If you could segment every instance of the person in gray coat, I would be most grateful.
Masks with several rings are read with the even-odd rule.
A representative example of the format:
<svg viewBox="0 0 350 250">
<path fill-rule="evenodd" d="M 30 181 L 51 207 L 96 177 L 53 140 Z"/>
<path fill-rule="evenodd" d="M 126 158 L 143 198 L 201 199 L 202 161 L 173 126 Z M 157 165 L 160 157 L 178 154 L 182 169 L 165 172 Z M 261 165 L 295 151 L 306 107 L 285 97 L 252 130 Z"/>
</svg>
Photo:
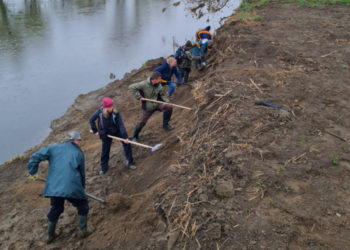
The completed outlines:
<svg viewBox="0 0 350 250">
<path fill-rule="evenodd" d="M 87 216 L 89 209 L 87 197 L 85 191 L 85 166 L 84 155 L 79 146 L 81 139 L 80 134 L 74 131 L 69 133 L 69 140 L 62 144 L 56 144 L 45 147 L 34 153 L 31 157 L 28 164 L 28 172 L 30 179 L 36 179 L 39 165 L 41 161 L 49 160 L 49 168 L 44 190 L 43 196 L 51 198 L 51 208 L 47 216 L 48 220 L 47 243 L 51 243 L 56 236 L 55 231 L 56 225 L 60 215 L 64 210 L 64 203 L 67 199 L 71 204 L 77 208 L 78 214 L 79 233 L 81 237 L 85 237 L 91 233 L 87 226 Z"/>
</svg>

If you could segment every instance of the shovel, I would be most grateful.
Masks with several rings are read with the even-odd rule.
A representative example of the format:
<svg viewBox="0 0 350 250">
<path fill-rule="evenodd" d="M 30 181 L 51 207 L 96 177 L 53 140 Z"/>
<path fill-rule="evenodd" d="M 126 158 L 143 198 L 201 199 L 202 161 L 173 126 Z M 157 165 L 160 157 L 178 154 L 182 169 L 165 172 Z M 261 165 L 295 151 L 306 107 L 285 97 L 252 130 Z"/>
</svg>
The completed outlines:
<svg viewBox="0 0 350 250">
<path fill-rule="evenodd" d="M 155 146 L 151 146 L 147 145 L 132 141 L 128 141 L 128 143 L 132 144 L 146 148 L 152 149 L 150 150 L 153 152 L 159 149 L 162 145 L 163 144 L 156 144 Z M 116 139 L 120 141 L 126 142 L 126 139 L 121 138 L 109 135 L 107 135 L 109 138 Z"/>
<path fill-rule="evenodd" d="M 179 105 L 171 103 L 164 102 L 151 99 L 143 98 L 144 101 L 154 102 L 155 103 L 166 104 L 171 105 L 175 107 L 181 108 L 183 109 L 192 110 L 192 108 L 183 106 L 181 105 Z"/>
<path fill-rule="evenodd" d="M 91 194 L 85 193 L 87 197 L 88 196 L 90 198 L 91 198 L 105 204 L 106 202 L 106 201 Z M 42 178 L 38 177 L 40 178 L 36 178 L 41 181 L 46 182 L 46 179 Z"/>
</svg>

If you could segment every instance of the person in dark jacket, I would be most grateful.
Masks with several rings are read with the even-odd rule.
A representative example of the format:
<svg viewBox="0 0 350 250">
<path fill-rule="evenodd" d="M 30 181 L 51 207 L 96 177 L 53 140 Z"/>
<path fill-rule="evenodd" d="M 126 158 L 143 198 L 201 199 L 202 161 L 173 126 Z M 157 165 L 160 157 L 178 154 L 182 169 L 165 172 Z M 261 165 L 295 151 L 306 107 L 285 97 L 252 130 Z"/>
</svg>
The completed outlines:
<svg viewBox="0 0 350 250">
<path fill-rule="evenodd" d="M 163 64 L 157 67 L 152 71 L 161 73 L 161 77 L 163 81 L 161 83 L 164 87 L 164 85 L 168 85 L 169 87 L 168 93 L 168 97 L 172 97 L 171 96 L 174 91 L 177 85 L 173 82 L 172 77 L 175 73 L 175 75 L 178 81 L 178 84 L 183 84 L 183 81 L 181 76 L 179 72 L 176 67 L 177 62 L 175 58 L 171 56 L 167 58 L 167 59 Z"/>
<path fill-rule="evenodd" d="M 191 71 L 192 63 L 192 55 L 190 51 L 191 47 L 192 49 L 192 45 L 191 41 L 187 41 L 185 45 L 178 48 L 175 54 L 175 58 L 176 58 L 179 69 L 180 74 L 184 81 L 184 83 L 187 83 L 188 81 L 189 75 Z"/>
<path fill-rule="evenodd" d="M 146 101 L 142 98 L 157 100 L 165 102 L 169 102 L 169 100 L 165 97 L 163 88 L 160 83 L 161 83 L 161 74 L 157 71 L 152 73 L 151 77 L 150 77 L 143 81 L 130 85 L 129 89 L 132 94 L 136 99 L 141 101 L 142 107 L 141 119 L 139 123 L 135 127 L 132 141 L 138 141 L 140 132 L 154 112 L 159 111 L 163 112 L 163 128 L 168 131 L 173 129 L 173 127 L 169 125 L 172 113 L 172 108 L 171 104 L 160 104 L 152 102 Z"/>
<path fill-rule="evenodd" d="M 135 171 L 136 167 L 133 162 L 131 146 L 128 142 L 128 136 L 120 114 L 114 106 L 113 108 L 113 100 L 105 96 L 102 100 L 103 105 L 91 116 L 89 120 L 91 128 L 92 133 L 98 135 L 102 141 L 101 166 L 100 175 L 104 174 L 108 170 L 108 166 L 110 150 L 112 143 L 112 138 L 107 137 L 107 135 L 115 136 L 121 138 L 126 139 L 126 143 L 122 142 L 127 167 Z M 98 126 L 96 126 L 96 120 L 98 120 Z"/>
<path fill-rule="evenodd" d="M 56 225 L 60 215 L 64 210 L 64 203 L 67 199 L 71 204 L 77 208 L 78 214 L 78 218 L 79 232 L 81 237 L 85 237 L 92 232 L 87 227 L 87 216 L 89 209 L 87 197 L 85 193 L 85 176 L 84 155 L 79 146 L 81 139 L 79 133 L 72 131 L 74 132 L 69 133 L 69 140 L 62 144 L 51 145 L 43 148 L 33 154 L 30 159 L 28 165 L 28 173 L 30 178 L 36 179 L 40 161 L 49 160 L 49 168 L 43 195 L 45 197 L 50 197 L 51 201 L 51 208 L 47 216 L 48 220 L 47 243 L 51 243 L 56 236 L 55 231 Z"/>
</svg>

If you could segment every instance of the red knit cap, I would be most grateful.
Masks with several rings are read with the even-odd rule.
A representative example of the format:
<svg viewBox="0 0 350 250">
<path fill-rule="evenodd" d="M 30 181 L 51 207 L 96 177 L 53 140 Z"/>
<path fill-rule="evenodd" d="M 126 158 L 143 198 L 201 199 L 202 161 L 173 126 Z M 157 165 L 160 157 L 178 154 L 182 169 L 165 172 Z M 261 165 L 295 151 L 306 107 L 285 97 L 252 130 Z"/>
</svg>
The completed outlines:
<svg viewBox="0 0 350 250">
<path fill-rule="evenodd" d="M 112 99 L 108 97 L 104 97 L 102 100 L 103 106 L 103 108 L 107 108 L 113 106 L 113 101 Z"/>
</svg>

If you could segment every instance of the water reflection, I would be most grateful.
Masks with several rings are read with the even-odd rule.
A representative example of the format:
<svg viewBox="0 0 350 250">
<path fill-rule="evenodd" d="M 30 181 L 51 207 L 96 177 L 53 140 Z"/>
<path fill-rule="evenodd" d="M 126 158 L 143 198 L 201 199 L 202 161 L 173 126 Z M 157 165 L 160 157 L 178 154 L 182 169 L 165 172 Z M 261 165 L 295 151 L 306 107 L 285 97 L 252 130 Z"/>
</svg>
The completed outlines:
<svg viewBox="0 0 350 250">
<path fill-rule="evenodd" d="M 2 0 L 0 0 L 0 9 L 1 16 L 0 31 L 0 35 L 1 47 L 7 49 L 6 45 L 7 46 L 11 46 L 13 50 L 17 50 L 23 43 L 23 39 L 26 39 L 32 36 L 40 35 L 45 25 L 40 5 L 37 1 L 33 0 L 29 1 L 23 1 L 23 5 L 22 8 L 9 8 L 7 3 Z"/>
<path fill-rule="evenodd" d="M 74 3 L 76 7 L 79 11 L 79 14 L 84 14 L 88 15 L 96 12 L 102 8 L 106 3 L 106 1 L 104 0 L 84 0 L 70 1 L 68 0 L 68 2 Z"/>
<path fill-rule="evenodd" d="M 172 38 L 174 36 L 178 44 L 182 44 L 188 39 L 194 39 L 195 31 L 208 25 L 206 21 L 210 17 L 210 24 L 215 30 L 221 17 L 229 15 L 239 2 L 234 3 L 214 15 L 208 15 L 198 20 L 192 17 L 193 12 L 185 10 L 184 1 L 176 7 L 172 4 L 178 1 L 159 0 L 14 0 L 0 0 L 0 111 L 2 115 L 0 128 L 7 133 L 0 133 L 0 163 L 38 143 L 47 135 L 50 121 L 62 115 L 78 94 L 84 93 L 104 86 L 109 80 L 110 73 L 114 73 L 118 79 L 129 71 L 140 66 L 148 59 L 171 54 L 173 50 Z M 207 7 L 203 7 L 203 13 L 207 11 Z"/>
</svg>

